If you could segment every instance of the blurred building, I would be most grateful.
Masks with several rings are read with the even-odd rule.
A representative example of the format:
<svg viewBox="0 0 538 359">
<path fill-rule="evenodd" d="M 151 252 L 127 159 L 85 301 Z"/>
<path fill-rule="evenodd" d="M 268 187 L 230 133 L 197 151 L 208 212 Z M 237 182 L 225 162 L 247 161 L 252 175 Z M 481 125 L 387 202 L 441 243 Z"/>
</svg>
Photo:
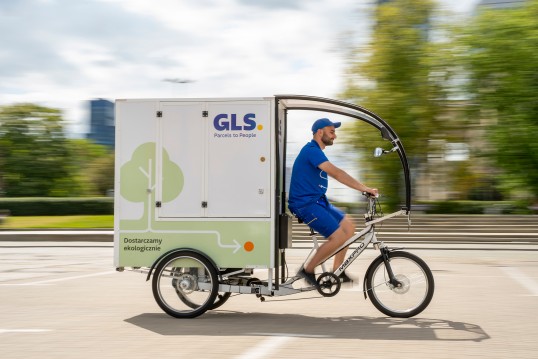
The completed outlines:
<svg viewBox="0 0 538 359">
<path fill-rule="evenodd" d="M 98 99 L 94 100 L 90 100 L 90 131 L 87 135 L 87 139 L 91 140 L 96 143 L 107 146 L 114 149 L 115 145 L 115 127 L 114 104 L 113 102 L 103 99 Z"/>
</svg>

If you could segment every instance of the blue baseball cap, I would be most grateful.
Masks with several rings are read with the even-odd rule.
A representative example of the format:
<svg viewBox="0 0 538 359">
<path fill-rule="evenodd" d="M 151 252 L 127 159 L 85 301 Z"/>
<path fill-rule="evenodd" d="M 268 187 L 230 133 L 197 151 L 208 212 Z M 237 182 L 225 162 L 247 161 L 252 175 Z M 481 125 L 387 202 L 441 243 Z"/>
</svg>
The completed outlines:
<svg viewBox="0 0 538 359">
<path fill-rule="evenodd" d="M 341 126 L 341 122 L 332 122 L 327 118 L 322 118 L 315 121 L 312 127 L 312 132 L 316 134 L 317 130 L 322 129 L 325 127 L 330 126 L 335 126 L 333 127 L 338 128 Z"/>
</svg>

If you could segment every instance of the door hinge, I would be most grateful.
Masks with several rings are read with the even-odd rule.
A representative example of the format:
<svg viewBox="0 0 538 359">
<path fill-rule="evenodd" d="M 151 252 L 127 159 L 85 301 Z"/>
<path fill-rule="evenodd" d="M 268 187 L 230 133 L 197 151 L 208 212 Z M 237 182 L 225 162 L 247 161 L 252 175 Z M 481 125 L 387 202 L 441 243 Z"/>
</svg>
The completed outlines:
<svg viewBox="0 0 538 359">
<path fill-rule="evenodd" d="M 156 114 L 157 117 L 160 118 L 162 117 L 162 111 L 157 111 Z"/>
<path fill-rule="evenodd" d="M 162 204 L 161 201 L 157 201 L 156 203 L 156 207 L 159 208 L 160 208 Z"/>
<path fill-rule="evenodd" d="M 208 111 L 203 111 L 202 114 L 203 117 L 208 117 Z"/>
<path fill-rule="evenodd" d="M 208 204 L 207 201 L 202 201 L 202 208 L 207 208 Z"/>
</svg>

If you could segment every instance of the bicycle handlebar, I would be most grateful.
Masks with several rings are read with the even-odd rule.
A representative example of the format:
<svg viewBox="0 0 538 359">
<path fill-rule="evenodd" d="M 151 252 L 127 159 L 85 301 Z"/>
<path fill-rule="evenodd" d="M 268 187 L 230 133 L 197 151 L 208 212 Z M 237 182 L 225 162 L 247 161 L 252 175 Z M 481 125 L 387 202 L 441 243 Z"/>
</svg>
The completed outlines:
<svg viewBox="0 0 538 359">
<path fill-rule="evenodd" d="M 361 192 L 363 196 L 367 197 L 368 198 L 379 198 L 380 196 L 380 194 L 379 193 L 375 195 L 372 194 L 368 192 Z"/>
</svg>

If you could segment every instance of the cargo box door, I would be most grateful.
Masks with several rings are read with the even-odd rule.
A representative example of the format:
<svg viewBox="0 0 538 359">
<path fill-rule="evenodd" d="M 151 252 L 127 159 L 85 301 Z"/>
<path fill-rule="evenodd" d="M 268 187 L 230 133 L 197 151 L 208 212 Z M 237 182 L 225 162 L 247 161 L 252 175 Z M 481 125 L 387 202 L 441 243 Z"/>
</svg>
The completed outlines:
<svg viewBox="0 0 538 359">
<path fill-rule="evenodd" d="M 207 164 L 207 217 L 271 217 L 271 196 L 270 192 L 271 176 L 271 110 L 270 103 L 266 101 L 235 101 L 209 103 L 209 120 Z"/>
<path fill-rule="evenodd" d="M 158 187 L 156 191 L 158 217 L 162 218 L 169 217 L 200 217 L 204 215 L 204 209 L 202 204 L 204 196 L 204 169 L 205 145 L 203 139 L 205 138 L 206 128 L 203 116 L 204 103 L 180 102 L 161 102 L 162 115 L 158 120 L 160 129 L 157 159 L 158 163 L 157 170 L 157 181 Z"/>
</svg>

